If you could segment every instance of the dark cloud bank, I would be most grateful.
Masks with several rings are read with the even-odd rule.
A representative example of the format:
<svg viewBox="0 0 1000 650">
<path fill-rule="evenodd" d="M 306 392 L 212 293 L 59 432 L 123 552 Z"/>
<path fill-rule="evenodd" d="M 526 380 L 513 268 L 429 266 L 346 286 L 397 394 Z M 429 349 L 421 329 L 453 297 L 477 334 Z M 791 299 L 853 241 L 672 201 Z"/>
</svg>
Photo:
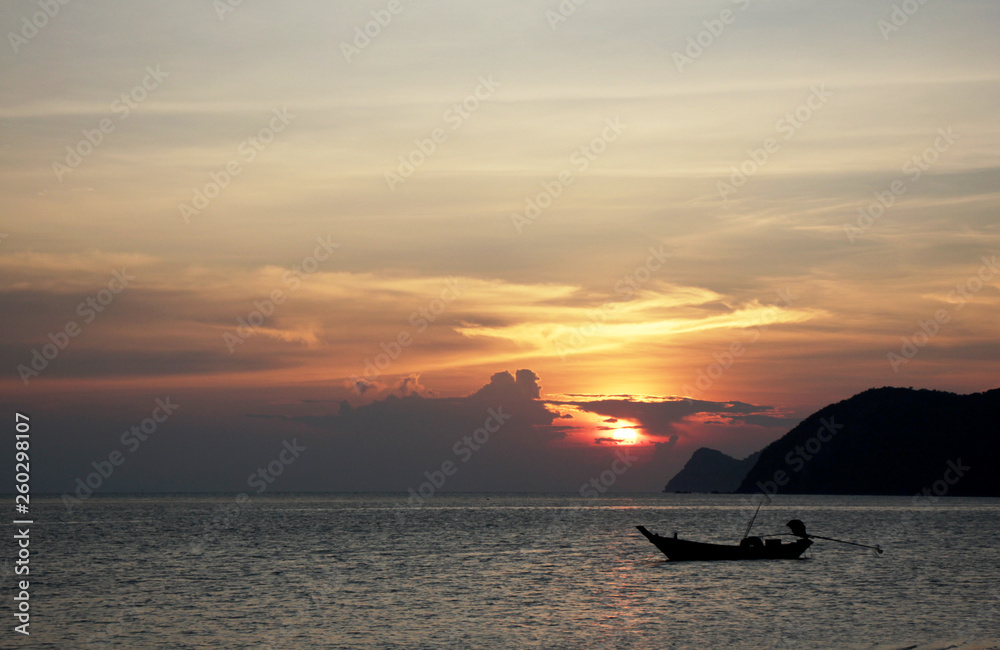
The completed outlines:
<svg viewBox="0 0 1000 650">
<path fill-rule="evenodd" d="M 690 416 L 706 413 L 717 425 L 738 426 L 748 424 L 792 427 L 798 420 L 781 418 L 773 409 L 739 402 L 726 403 L 684 399 L 656 402 L 640 402 L 622 397 L 595 400 L 543 401 L 537 374 L 522 368 L 513 375 L 507 371 L 495 373 L 488 384 L 469 396 L 458 398 L 435 398 L 407 392 L 404 383 L 385 399 L 358 406 L 342 400 L 337 414 L 291 418 L 313 430 L 312 441 L 321 435 L 331 462 L 325 490 L 417 490 L 421 484 L 433 483 L 436 491 L 579 491 L 582 486 L 606 473 L 623 452 L 629 456 L 628 471 L 616 475 L 612 490 L 659 490 L 671 475 L 680 469 L 698 441 L 685 439 L 685 430 L 676 426 Z M 655 445 L 636 448 L 608 444 L 612 440 L 586 435 L 584 445 L 569 445 L 571 408 L 606 416 L 607 423 L 624 418 L 638 423 Z"/>
<path fill-rule="evenodd" d="M 39 413 L 37 427 L 51 432 L 38 440 L 38 492 L 71 493 L 115 451 L 122 452 L 125 461 L 93 491 L 98 494 L 140 492 L 246 492 L 251 494 L 296 491 L 424 491 L 539 491 L 578 492 L 603 476 L 599 491 L 657 491 L 682 467 L 695 448 L 707 444 L 689 418 L 699 419 L 698 426 L 723 430 L 733 439 L 746 438 L 748 432 L 772 441 L 794 425 L 770 407 L 741 403 L 675 399 L 639 402 L 626 396 L 574 397 L 560 401 L 543 399 L 538 377 L 531 370 L 495 373 L 486 385 L 466 397 L 434 397 L 413 377 L 402 377 L 395 386 L 379 386 L 377 400 L 347 390 L 350 400 L 325 399 L 274 390 L 212 394 L 192 390 L 171 396 L 180 408 L 135 450 L 124 446 L 119 435 L 151 413 L 156 395 L 145 401 L 132 395 L 120 395 L 120 405 L 100 405 L 84 398 Z M 637 424 L 651 444 L 631 447 L 612 444 L 605 430 L 575 433 L 573 412 L 597 413 L 601 428 L 625 419 Z M 291 459 L 288 444 L 302 450 L 287 465 L 275 461 Z M 262 479 L 259 470 L 273 469 Z"/>
</svg>

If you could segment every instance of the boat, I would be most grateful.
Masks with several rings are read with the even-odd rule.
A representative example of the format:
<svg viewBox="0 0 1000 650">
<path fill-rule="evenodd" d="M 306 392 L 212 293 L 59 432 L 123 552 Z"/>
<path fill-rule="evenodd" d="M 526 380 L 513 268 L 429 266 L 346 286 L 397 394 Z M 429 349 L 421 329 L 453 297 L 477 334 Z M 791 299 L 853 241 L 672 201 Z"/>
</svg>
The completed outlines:
<svg viewBox="0 0 1000 650">
<path fill-rule="evenodd" d="M 651 532 L 641 525 L 636 527 L 643 535 L 672 561 L 746 560 L 759 559 L 798 559 L 813 542 L 807 537 L 786 543 L 779 539 L 767 539 L 763 540 L 759 537 L 745 537 L 739 544 L 731 545 L 699 542 L 681 539 L 675 537 L 664 537 Z"/>
<path fill-rule="evenodd" d="M 791 520 L 786 524 L 792 533 L 778 533 L 761 537 L 750 537 L 749 533 L 757 514 L 756 511 L 740 543 L 735 545 L 707 543 L 678 539 L 676 531 L 673 537 L 664 537 L 651 532 L 641 525 L 636 527 L 642 534 L 672 561 L 748 560 L 757 559 L 798 559 L 813 543 L 813 539 L 821 539 L 871 549 L 880 556 L 883 552 L 881 547 L 816 535 L 808 534 L 802 521 L 795 519 Z M 787 543 L 775 538 L 779 535 L 792 535 L 798 539 Z"/>
</svg>

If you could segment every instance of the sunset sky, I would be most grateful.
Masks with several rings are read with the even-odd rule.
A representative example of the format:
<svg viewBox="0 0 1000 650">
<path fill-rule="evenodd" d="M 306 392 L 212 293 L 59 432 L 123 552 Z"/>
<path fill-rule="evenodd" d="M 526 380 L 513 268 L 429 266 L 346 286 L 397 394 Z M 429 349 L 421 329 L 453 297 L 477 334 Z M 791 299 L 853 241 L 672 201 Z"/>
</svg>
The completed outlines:
<svg viewBox="0 0 1000 650">
<path fill-rule="evenodd" d="M 30 413 L 37 434 L 37 490 L 68 492 L 117 448 L 126 460 L 96 491 L 248 490 L 246 476 L 277 458 L 285 440 L 307 447 L 268 490 L 408 490 L 452 460 L 459 469 L 444 488 L 578 490 L 624 452 L 640 459 L 617 476 L 613 489 L 659 490 L 698 446 L 708 445 L 742 458 L 775 439 L 812 411 L 871 387 L 891 384 L 973 393 L 998 386 L 1000 135 L 1000 5 L 994 2 L 826 2 L 773 0 L 633 2 L 379 0 L 375 2 L 72 2 L 55 10 L 21 0 L 0 5 L 0 264 L 0 394 L 4 410 Z M 168 396 L 179 406 L 139 446 L 121 440 Z M 513 415 L 478 450 L 461 443 L 500 406 Z"/>
</svg>

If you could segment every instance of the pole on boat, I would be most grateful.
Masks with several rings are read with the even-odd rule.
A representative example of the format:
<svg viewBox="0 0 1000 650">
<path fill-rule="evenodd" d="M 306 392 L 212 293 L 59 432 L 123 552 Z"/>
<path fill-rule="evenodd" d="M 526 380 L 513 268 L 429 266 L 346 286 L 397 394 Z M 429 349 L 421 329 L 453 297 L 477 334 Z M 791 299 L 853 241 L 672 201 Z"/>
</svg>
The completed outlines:
<svg viewBox="0 0 1000 650">
<path fill-rule="evenodd" d="M 809 535 L 809 537 L 842 543 L 872 549 L 879 555 L 883 554 L 883 550 L 880 546 L 876 545 L 868 545 L 842 540 L 826 537 L 815 535 Z"/>
<path fill-rule="evenodd" d="M 791 530 L 793 535 L 803 538 L 811 538 L 820 539 L 872 549 L 879 555 L 883 554 L 883 549 L 878 545 L 869 545 L 817 535 L 808 534 L 802 521 L 795 519 L 790 521 L 786 524 Z"/>
<path fill-rule="evenodd" d="M 759 512 L 760 508 L 764 501 L 761 501 L 758 505 L 757 509 L 756 509 L 755 513 L 748 524 L 743 538 L 746 539 L 748 536 L 756 517 Z"/>
</svg>

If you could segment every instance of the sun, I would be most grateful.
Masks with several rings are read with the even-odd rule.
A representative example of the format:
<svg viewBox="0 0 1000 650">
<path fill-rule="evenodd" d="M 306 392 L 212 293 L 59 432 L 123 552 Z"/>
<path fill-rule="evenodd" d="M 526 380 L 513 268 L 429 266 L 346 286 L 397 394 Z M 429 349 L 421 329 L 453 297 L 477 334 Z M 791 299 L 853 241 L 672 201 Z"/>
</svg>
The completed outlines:
<svg viewBox="0 0 1000 650">
<path fill-rule="evenodd" d="M 613 437 L 617 444 L 622 445 L 633 445 L 637 443 L 638 439 L 638 434 L 635 429 L 628 427 L 623 427 L 614 430 Z"/>
</svg>

